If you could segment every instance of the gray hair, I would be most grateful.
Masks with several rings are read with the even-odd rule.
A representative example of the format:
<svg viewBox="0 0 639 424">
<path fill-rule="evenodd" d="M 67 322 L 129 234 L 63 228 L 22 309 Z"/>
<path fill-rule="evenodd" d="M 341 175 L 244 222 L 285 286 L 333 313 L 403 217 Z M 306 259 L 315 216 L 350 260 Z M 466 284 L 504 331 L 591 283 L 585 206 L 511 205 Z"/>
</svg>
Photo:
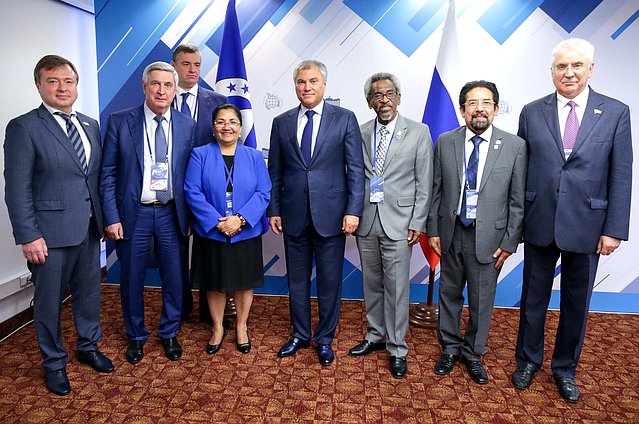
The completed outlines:
<svg viewBox="0 0 639 424">
<path fill-rule="evenodd" d="M 401 95 L 401 87 L 400 83 L 398 79 L 395 75 L 388 73 L 382 72 L 374 74 L 367 79 L 364 86 L 364 93 L 367 101 L 370 101 L 372 98 L 372 83 L 383 80 L 390 80 L 393 84 L 398 95 Z"/>
<path fill-rule="evenodd" d="M 143 73 L 143 81 L 145 85 L 148 81 L 150 73 L 156 70 L 170 72 L 172 73 L 175 85 L 178 86 L 178 74 L 176 70 L 168 63 L 160 61 L 149 64 L 144 70 Z"/>
<path fill-rule="evenodd" d="M 554 64 L 556 56 L 560 53 L 568 51 L 575 51 L 588 59 L 589 63 L 594 63 L 594 46 L 589 42 L 583 39 L 577 38 L 569 38 L 558 43 L 553 49 L 551 55 L 551 59 L 553 64 Z"/>
<path fill-rule="evenodd" d="M 316 60 L 305 60 L 298 64 L 294 70 L 293 77 L 294 82 L 297 79 L 298 75 L 301 70 L 306 70 L 311 69 L 314 65 L 318 68 L 325 82 L 327 82 L 327 68 L 323 63 Z"/>
</svg>

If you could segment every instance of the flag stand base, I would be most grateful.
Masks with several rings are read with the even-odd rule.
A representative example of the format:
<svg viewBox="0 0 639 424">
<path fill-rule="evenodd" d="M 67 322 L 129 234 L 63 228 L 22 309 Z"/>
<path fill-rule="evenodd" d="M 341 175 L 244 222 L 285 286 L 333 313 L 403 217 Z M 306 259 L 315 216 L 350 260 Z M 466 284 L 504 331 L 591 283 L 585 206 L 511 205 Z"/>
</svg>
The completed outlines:
<svg viewBox="0 0 639 424">
<path fill-rule="evenodd" d="M 433 303 L 435 271 L 431 268 L 429 275 L 429 283 L 426 302 L 422 302 L 410 308 L 409 315 L 409 321 L 412 326 L 420 328 L 433 329 L 437 327 L 438 317 L 438 305 Z"/>
</svg>

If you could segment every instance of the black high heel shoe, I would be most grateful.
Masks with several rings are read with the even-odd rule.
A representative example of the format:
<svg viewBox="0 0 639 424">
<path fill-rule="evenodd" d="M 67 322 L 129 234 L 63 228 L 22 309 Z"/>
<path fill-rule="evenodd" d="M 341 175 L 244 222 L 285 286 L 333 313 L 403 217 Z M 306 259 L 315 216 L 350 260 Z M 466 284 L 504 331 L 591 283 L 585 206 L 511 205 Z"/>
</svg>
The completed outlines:
<svg viewBox="0 0 639 424">
<path fill-rule="evenodd" d="M 236 341 L 236 348 L 239 352 L 243 354 L 247 354 L 250 352 L 251 348 L 251 343 L 250 338 L 248 335 L 248 330 L 247 333 L 248 343 L 243 343 L 241 344 Z"/>
<path fill-rule="evenodd" d="M 210 355 L 217 353 L 220 349 L 226 333 L 226 328 L 225 330 L 224 328 L 222 337 L 219 343 L 217 344 L 212 345 L 209 343 L 207 343 L 205 350 L 206 353 Z"/>
</svg>

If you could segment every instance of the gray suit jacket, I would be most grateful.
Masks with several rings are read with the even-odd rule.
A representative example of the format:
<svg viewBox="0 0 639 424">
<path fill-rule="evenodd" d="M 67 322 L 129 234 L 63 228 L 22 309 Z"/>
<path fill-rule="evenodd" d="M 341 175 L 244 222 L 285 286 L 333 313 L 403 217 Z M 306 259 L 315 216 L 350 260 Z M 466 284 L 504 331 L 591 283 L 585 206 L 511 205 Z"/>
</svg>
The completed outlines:
<svg viewBox="0 0 639 424">
<path fill-rule="evenodd" d="M 515 252 L 519 243 L 523 226 L 527 154 L 525 142 L 521 138 L 503 131 L 493 126 L 493 130 L 484 167 L 479 191 L 476 224 L 476 254 L 478 262 L 487 263 L 494 261 L 493 254 L 499 247 L 508 252 Z M 458 203 L 464 177 L 464 140 L 466 127 L 464 126 L 443 134 L 437 140 L 434 171 L 433 199 L 428 222 L 428 237 L 440 237 L 442 252 L 446 252 L 450 247 L 455 226 Z"/>
<path fill-rule="evenodd" d="M 433 174 L 433 143 L 427 126 L 398 115 L 394 136 L 386 156 L 384 175 L 384 203 L 376 205 L 369 202 L 370 190 L 370 179 L 373 173 L 373 154 L 371 142 L 375 125 L 375 118 L 360 127 L 362 136 L 365 172 L 365 194 L 363 214 L 356 235 L 365 237 L 370 231 L 377 208 L 382 226 L 388 237 L 394 240 L 406 239 L 409 229 L 425 232 L 430 203 Z"/>
<path fill-rule="evenodd" d="M 101 148 L 99 128 L 96 121 L 78 112 L 78 117 L 91 144 L 91 152 L 87 176 L 83 171 L 78 157 L 65 133 L 48 110 L 42 106 L 12 120 L 7 124 L 4 148 L 5 158 L 5 199 L 13 229 L 16 244 L 24 244 L 43 237 L 49 249 L 79 245 L 86 237 L 91 212 L 96 220 L 98 234 L 102 234 L 102 222 L 98 186 L 101 158 Z"/>
</svg>

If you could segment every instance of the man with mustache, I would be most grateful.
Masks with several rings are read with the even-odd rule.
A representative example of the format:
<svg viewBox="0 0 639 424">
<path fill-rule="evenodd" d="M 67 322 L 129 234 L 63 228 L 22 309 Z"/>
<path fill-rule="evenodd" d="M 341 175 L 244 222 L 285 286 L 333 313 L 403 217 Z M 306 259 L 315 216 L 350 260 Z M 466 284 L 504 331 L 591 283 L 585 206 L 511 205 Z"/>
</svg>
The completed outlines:
<svg viewBox="0 0 639 424">
<path fill-rule="evenodd" d="M 158 335 L 168 360 L 178 360 L 182 355 L 182 348 L 177 339 L 182 309 L 183 280 L 186 264 L 186 244 L 189 225 L 189 216 L 184 193 L 184 179 L 186 167 L 195 136 L 193 119 L 171 108 L 178 81 L 178 74 L 169 63 L 155 62 L 146 67 L 143 73 L 142 87 L 145 94 L 145 104 L 112 114 L 109 118 L 104 143 L 100 189 L 106 236 L 114 240 L 121 267 L 120 278 L 121 299 L 127 337 L 129 341 L 125 356 L 128 362 L 135 364 L 142 360 L 145 341 L 150 335 L 144 323 L 143 281 L 146 274 L 148 256 L 153 242 L 162 282 L 162 299 L 163 307 L 158 330 Z"/>
<path fill-rule="evenodd" d="M 600 255 L 610 255 L 628 238 L 631 197 L 632 165 L 632 147 L 630 113 L 628 106 L 614 99 L 597 93 L 587 85 L 594 68 L 594 46 L 585 40 L 573 38 L 561 42 L 552 51 L 551 76 L 557 91 L 525 106 L 520 114 L 518 135 L 527 141 L 529 155 L 525 210 L 524 250 L 525 254 L 519 330 L 515 357 L 519 368 L 512 374 L 512 384 L 519 389 L 525 389 L 531 384 L 533 376 L 542 366 L 543 358 L 545 320 L 552 289 L 557 261 L 561 257 L 560 315 L 551 366 L 555 382 L 563 399 L 571 403 L 578 402 L 580 394 L 574 379 L 584 339 L 589 306 Z"/>
<path fill-rule="evenodd" d="M 498 275 L 504 262 L 517 248 L 522 232 L 527 153 L 525 142 L 518 137 L 492 126 L 492 122 L 499 109 L 499 93 L 494 83 L 486 81 L 472 81 L 463 86 L 459 97 L 460 111 L 467 125 L 440 135 L 436 145 L 432 202 L 426 229 L 430 245 L 441 258 L 439 297 L 438 337 L 442 347 L 442 353 L 434 368 L 435 374 L 444 375 L 451 372 L 457 359 L 463 361 L 471 378 L 478 384 L 488 384 L 488 375 L 480 357 L 486 353 L 486 343 L 491 321 Z M 463 291 L 466 285 L 468 290 L 469 319 L 464 337 L 460 336 L 462 310 L 464 302 Z"/>
</svg>

